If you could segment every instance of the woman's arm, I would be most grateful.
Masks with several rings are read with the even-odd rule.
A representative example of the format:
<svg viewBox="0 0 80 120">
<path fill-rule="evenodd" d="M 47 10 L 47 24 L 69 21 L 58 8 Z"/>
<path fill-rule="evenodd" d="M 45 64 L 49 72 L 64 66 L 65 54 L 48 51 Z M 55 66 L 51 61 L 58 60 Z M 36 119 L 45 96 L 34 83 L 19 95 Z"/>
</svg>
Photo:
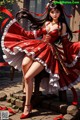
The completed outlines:
<svg viewBox="0 0 80 120">
<path fill-rule="evenodd" d="M 66 33 L 66 24 L 64 23 L 62 23 L 62 27 L 61 36 L 64 36 Z"/>
<path fill-rule="evenodd" d="M 62 25 L 61 38 L 63 43 L 64 40 L 68 40 L 68 33 L 65 31 L 67 31 L 66 24 L 64 22 Z"/>
<path fill-rule="evenodd" d="M 23 35 L 24 36 L 30 39 L 34 39 L 41 36 L 43 33 L 42 32 L 42 28 L 40 29 L 31 31 L 27 31 L 23 29 L 22 33 Z"/>
</svg>

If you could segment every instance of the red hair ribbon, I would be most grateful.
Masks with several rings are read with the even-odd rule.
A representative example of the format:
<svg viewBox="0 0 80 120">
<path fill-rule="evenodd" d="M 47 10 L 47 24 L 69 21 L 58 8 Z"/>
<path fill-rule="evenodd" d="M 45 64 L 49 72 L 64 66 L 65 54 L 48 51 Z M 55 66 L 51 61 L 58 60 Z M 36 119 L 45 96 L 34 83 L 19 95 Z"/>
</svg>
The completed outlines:
<svg viewBox="0 0 80 120">
<path fill-rule="evenodd" d="M 46 15 L 44 14 L 48 11 L 46 11 L 43 13 L 37 13 L 31 11 L 29 12 L 35 14 L 35 15 L 40 17 L 44 15 Z"/>
<path fill-rule="evenodd" d="M 0 62 L 0 67 L 6 66 L 10 65 L 6 62 Z"/>
</svg>

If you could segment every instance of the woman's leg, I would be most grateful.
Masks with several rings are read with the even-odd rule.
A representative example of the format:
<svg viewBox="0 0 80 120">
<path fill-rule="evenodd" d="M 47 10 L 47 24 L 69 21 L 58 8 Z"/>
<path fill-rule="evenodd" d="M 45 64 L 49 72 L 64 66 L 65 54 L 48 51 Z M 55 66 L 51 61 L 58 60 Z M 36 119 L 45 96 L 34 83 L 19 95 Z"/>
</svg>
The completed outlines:
<svg viewBox="0 0 80 120">
<path fill-rule="evenodd" d="M 26 73 L 29 68 L 33 62 L 33 60 L 29 57 L 25 56 L 23 59 L 22 64 L 22 69 L 23 75 L 24 77 Z"/>
<path fill-rule="evenodd" d="M 24 77 L 26 73 L 31 65 L 33 61 L 30 57 L 25 56 L 22 62 L 22 66 L 23 78 L 22 82 L 23 84 L 23 90 L 25 93 L 25 86 Z"/>
<path fill-rule="evenodd" d="M 44 69 L 43 64 L 42 66 L 39 62 L 35 61 L 37 62 L 33 62 L 33 63 L 29 69 L 26 73 L 24 77 L 25 81 L 25 86 L 26 94 L 26 98 L 25 105 L 30 105 L 30 102 L 33 90 L 33 78 Z M 31 107 L 25 106 L 24 110 L 24 114 L 28 114 L 29 112 L 30 108 Z"/>
</svg>

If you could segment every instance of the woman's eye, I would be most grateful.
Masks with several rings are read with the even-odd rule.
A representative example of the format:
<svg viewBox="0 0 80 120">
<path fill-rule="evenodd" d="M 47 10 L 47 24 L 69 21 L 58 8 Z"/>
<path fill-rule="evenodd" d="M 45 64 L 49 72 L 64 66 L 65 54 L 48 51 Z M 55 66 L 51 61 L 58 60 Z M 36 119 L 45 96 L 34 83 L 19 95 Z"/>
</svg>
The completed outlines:
<svg viewBox="0 0 80 120">
<path fill-rule="evenodd" d="M 54 13 L 54 11 L 51 11 L 51 13 Z"/>
<path fill-rule="evenodd" d="M 60 11 L 53 12 L 55 11 L 51 11 L 52 14 L 56 13 L 57 15 L 59 12 Z"/>
<path fill-rule="evenodd" d="M 59 11 L 56 11 L 56 13 L 59 13 Z"/>
</svg>

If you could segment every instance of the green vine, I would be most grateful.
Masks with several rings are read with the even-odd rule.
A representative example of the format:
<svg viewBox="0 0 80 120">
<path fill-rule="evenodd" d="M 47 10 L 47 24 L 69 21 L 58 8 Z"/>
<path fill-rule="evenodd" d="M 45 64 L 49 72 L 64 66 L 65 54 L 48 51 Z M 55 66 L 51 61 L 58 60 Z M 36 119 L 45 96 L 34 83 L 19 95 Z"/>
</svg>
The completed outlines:
<svg viewBox="0 0 80 120">
<path fill-rule="evenodd" d="M 0 0 L 0 6 L 7 6 L 8 5 L 9 6 L 13 4 L 14 2 L 14 0 Z"/>
<path fill-rule="evenodd" d="M 23 1 L 21 0 L 15 0 L 18 2 L 23 3 Z"/>
</svg>

